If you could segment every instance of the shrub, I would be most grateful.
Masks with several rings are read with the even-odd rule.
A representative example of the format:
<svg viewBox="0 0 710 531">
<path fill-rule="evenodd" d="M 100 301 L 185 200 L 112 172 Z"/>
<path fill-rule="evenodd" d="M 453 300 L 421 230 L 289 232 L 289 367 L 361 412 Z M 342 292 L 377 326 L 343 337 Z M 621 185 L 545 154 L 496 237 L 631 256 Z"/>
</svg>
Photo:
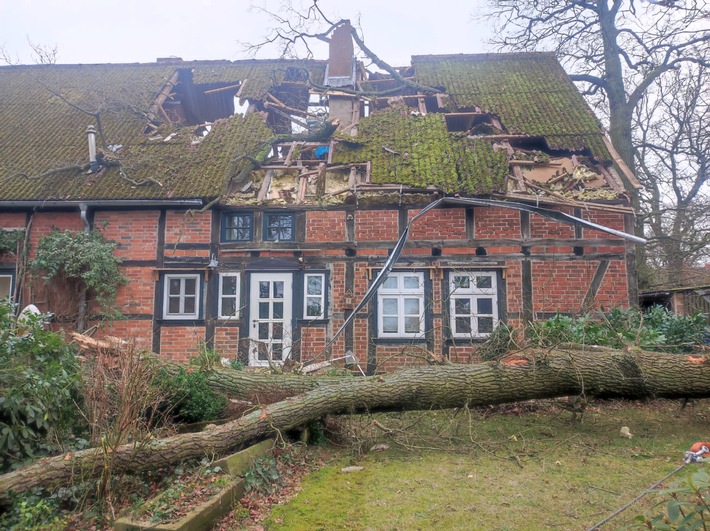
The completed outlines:
<svg viewBox="0 0 710 531">
<path fill-rule="evenodd" d="M 541 346 L 553 346 L 563 343 L 585 344 L 621 348 L 631 345 L 650 350 L 669 352 L 689 352 L 696 346 L 702 344 L 706 332 L 705 317 L 701 314 L 690 316 L 678 316 L 659 306 L 655 306 L 643 313 L 633 309 L 626 310 L 614 309 L 606 315 L 604 320 L 593 320 L 589 315 L 578 317 L 570 317 L 559 314 L 547 321 L 534 323 L 530 329 L 530 338 L 533 344 Z"/>
<path fill-rule="evenodd" d="M 0 301 L 0 387 L 2 391 L 0 398 L 0 472 L 6 470 L 36 456 L 54 454 L 64 450 L 67 442 L 77 441 L 73 435 L 82 434 L 86 426 L 75 404 L 81 403 L 81 381 L 78 363 L 72 349 L 60 335 L 44 329 L 43 319 L 47 316 L 23 316 L 19 319 L 15 318 L 13 305 L 6 301 Z"/>
<path fill-rule="evenodd" d="M 227 406 L 227 398 L 223 395 L 214 392 L 207 384 L 207 376 L 202 372 L 187 372 L 184 368 L 180 368 L 176 374 L 170 374 L 163 369 L 158 381 L 168 397 L 162 407 L 170 412 L 177 420 L 188 423 L 217 420 L 221 416 Z"/>
</svg>

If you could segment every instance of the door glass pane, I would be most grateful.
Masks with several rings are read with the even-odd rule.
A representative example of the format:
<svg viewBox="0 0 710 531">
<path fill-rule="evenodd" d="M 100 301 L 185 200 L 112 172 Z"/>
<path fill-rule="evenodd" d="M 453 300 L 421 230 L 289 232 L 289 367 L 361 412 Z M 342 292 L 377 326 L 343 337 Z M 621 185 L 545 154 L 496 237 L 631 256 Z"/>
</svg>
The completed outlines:
<svg viewBox="0 0 710 531">
<path fill-rule="evenodd" d="M 195 312 L 195 297 L 186 297 L 184 300 L 184 313 L 187 314 L 194 314 Z"/>
<path fill-rule="evenodd" d="M 320 302 L 320 298 L 308 297 L 307 300 L 307 317 L 317 317 L 321 315 L 322 311 Z"/>
<path fill-rule="evenodd" d="M 419 277 L 417 276 L 405 276 L 404 279 L 404 288 L 407 289 L 418 289 L 419 287 Z"/>
<path fill-rule="evenodd" d="M 259 298 L 269 298 L 269 287 L 270 283 L 267 281 L 260 281 L 259 284 Z"/>
<path fill-rule="evenodd" d="M 404 311 L 405 315 L 412 315 L 414 314 L 419 315 L 420 311 L 420 302 L 418 298 L 404 298 Z"/>
<path fill-rule="evenodd" d="M 455 324 L 456 328 L 455 332 L 458 334 L 467 334 L 471 333 L 471 326 L 469 317 L 456 317 Z"/>
<path fill-rule="evenodd" d="M 181 279 L 177 279 L 171 278 L 169 281 L 169 294 L 172 295 L 176 295 L 180 294 Z"/>
<path fill-rule="evenodd" d="M 283 302 L 274 302 L 273 305 L 273 319 L 283 319 Z"/>
<path fill-rule="evenodd" d="M 383 301 L 383 315 L 396 315 L 398 312 L 398 308 L 397 299 L 389 298 L 384 298 Z"/>
<path fill-rule="evenodd" d="M 227 298 L 222 300 L 222 315 L 227 316 L 231 316 L 236 315 L 236 298 Z"/>
<path fill-rule="evenodd" d="M 385 289 L 397 289 L 398 287 L 398 277 L 394 276 L 389 276 L 384 282 L 382 287 Z"/>
<path fill-rule="evenodd" d="M 398 329 L 398 321 L 397 317 L 383 317 L 383 332 L 388 333 L 397 333 Z"/>
<path fill-rule="evenodd" d="M 269 317 L 269 303 L 267 302 L 260 302 L 259 305 L 259 319 L 268 319 Z"/>
<path fill-rule="evenodd" d="M 257 347 L 258 357 L 259 361 L 267 361 L 269 358 L 269 347 L 267 343 L 260 342 Z"/>
<path fill-rule="evenodd" d="M 282 281 L 277 281 L 273 282 L 273 297 L 276 298 L 283 298 L 284 296 L 284 282 Z"/>
<path fill-rule="evenodd" d="M 476 278 L 476 287 L 481 289 L 492 288 L 492 277 L 490 276 L 479 276 L 477 277 Z"/>
<path fill-rule="evenodd" d="M 168 312 L 171 314 L 179 314 L 180 312 L 180 299 L 177 297 L 169 297 L 168 302 L 169 300 L 169 305 L 168 303 L 169 308 Z"/>
<path fill-rule="evenodd" d="M 185 294 L 188 295 L 195 295 L 196 293 L 196 280 L 193 278 L 186 278 L 185 281 Z"/>
<path fill-rule="evenodd" d="M 464 314 L 471 314 L 471 303 L 470 299 L 466 298 L 456 298 L 455 301 L 455 314 L 459 315 Z"/>
<path fill-rule="evenodd" d="M 273 338 L 271 339 L 278 340 L 282 340 L 283 338 L 283 327 L 282 323 L 275 322 L 274 324 L 273 322 Z"/>
<path fill-rule="evenodd" d="M 318 276 L 309 276 L 307 283 L 307 295 L 318 295 L 322 294 L 322 277 Z"/>
<path fill-rule="evenodd" d="M 275 360 L 282 360 L 283 358 L 283 345 L 278 343 L 274 343 L 271 347 L 272 355 L 272 359 Z"/>
<path fill-rule="evenodd" d="M 236 295 L 237 287 L 237 277 L 231 276 L 222 277 L 222 295 Z"/>
<path fill-rule="evenodd" d="M 405 333 L 418 333 L 420 330 L 420 320 L 418 316 L 414 317 L 405 317 Z"/>
<path fill-rule="evenodd" d="M 493 333 L 493 317 L 478 317 L 478 333 Z"/>
<path fill-rule="evenodd" d="M 258 339 L 261 340 L 268 340 L 269 338 L 269 323 L 259 323 L 258 326 Z"/>
<path fill-rule="evenodd" d="M 491 315 L 493 312 L 493 300 L 490 298 L 479 298 L 477 302 L 477 313 L 480 314 Z"/>
<path fill-rule="evenodd" d="M 453 283 L 455 288 L 463 288 L 468 289 L 470 286 L 470 278 L 469 276 L 465 276 L 457 275 L 458 276 L 454 276 Z"/>
</svg>

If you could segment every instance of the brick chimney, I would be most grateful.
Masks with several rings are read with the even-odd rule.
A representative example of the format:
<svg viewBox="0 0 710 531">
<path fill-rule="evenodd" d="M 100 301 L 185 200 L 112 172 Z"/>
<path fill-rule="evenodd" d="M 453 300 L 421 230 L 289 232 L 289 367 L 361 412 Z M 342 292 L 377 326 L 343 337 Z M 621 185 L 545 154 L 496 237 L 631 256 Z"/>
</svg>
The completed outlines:
<svg viewBox="0 0 710 531">
<path fill-rule="evenodd" d="M 354 47 L 351 34 L 352 28 L 348 20 L 333 31 L 329 44 L 329 58 L 327 64 L 324 84 L 336 89 L 342 87 L 355 88 L 357 65 L 354 53 Z M 336 91 L 328 95 L 329 120 L 338 119 L 340 123 L 339 129 L 349 126 L 356 121 L 359 108 L 359 98 Z"/>
</svg>

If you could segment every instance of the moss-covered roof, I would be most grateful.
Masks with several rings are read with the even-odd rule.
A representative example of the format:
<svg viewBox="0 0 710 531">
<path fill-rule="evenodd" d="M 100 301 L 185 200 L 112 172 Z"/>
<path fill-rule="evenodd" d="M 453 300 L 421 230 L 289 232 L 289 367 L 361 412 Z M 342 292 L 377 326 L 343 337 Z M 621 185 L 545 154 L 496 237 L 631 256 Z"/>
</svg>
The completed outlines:
<svg viewBox="0 0 710 531">
<path fill-rule="evenodd" d="M 259 114 L 251 115 L 246 119 L 236 115 L 216 123 L 209 135 L 198 143 L 191 127 L 160 133 L 151 137 L 143 134 L 147 120 L 145 114 L 162 88 L 178 67 L 193 70 L 193 82 L 202 83 L 247 81 L 241 96 L 262 99 L 270 88 L 281 83 L 286 75 L 298 75 L 306 66 L 316 82 L 322 82 L 324 63 L 280 60 L 276 61 L 250 61 L 182 62 L 167 64 L 45 65 L 0 67 L 0 200 L 40 200 L 202 198 L 214 197 L 225 189 L 232 159 L 248 152 L 255 143 L 272 135 Z M 120 154 L 122 173 L 115 167 L 106 168 L 99 175 L 82 175 L 76 169 L 37 177 L 51 170 L 85 164 L 88 160 L 86 128 L 88 124 L 96 125 L 96 118 L 81 110 L 99 112 L 107 144 L 124 146 Z M 171 132 L 176 132 L 169 141 L 162 141 Z"/>
<path fill-rule="evenodd" d="M 259 112 L 243 117 L 235 115 L 217 121 L 208 136 L 197 138 L 194 127 L 166 127 L 153 134 L 144 134 L 149 109 L 164 86 L 178 69 L 190 69 L 193 85 L 213 86 L 219 92 L 244 82 L 239 96 L 263 102 L 270 90 L 277 96 L 305 78 L 304 73 L 319 85 L 323 81 L 323 61 L 255 60 L 109 65 L 47 65 L 0 67 L 0 201 L 35 200 L 161 199 L 212 198 L 224 193 L 231 177 L 240 169 L 232 164 L 241 155 L 253 155 L 257 145 L 273 135 Z M 416 80 L 423 84 L 443 87 L 451 112 L 479 108 L 496 113 L 507 132 L 543 137 L 550 148 L 590 153 L 606 161 L 610 158 L 603 144 L 599 125 L 576 88 L 551 54 L 414 56 L 413 65 Z M 357 137 L 338 141 L 333 156 L 333 163 L 371 162 L 371 181 L 420 187 L 433 186 L 446 191 L 479 194 L 505 190 L 504 182 L 508 167 L 504 149 L 496 152 L 489 140 L 467 138 L 464 133 L 449 133 L 443 114 L 433 112 L 420 117 L 409 108 L 395 106 L 360 120 Z M 99 111 L 107 145 L 123 145 L 118 154 L 106 152 L 107 160 L 120 157 L 121 168 L 110 164 L 97 174 L 83 174 L 75 168 L 88 163 L 86 125 L 98 125 L 94 114 Z M 305 86 L 296 88 L 308 98 Z"/>
<path fill-rule="evenodd" d="M 504 190 L 505 176 L 509 168 L 505 150 L 494 151 L 490 142 L 485 140 L 470 140 L 464 134 L 448 132 L 443 114 L 412 115 L 406 105 L 376 112 L 360 121 L 357 136 L 350 141 L 342 141 L 335 151 L 334 162 L 341 163 L 371 161 L 371 183 L 390 183 L 421 187 L 432 185 L 447 192 L 462 192 L 472 194 L 482 194 Z"/>
<path fill-rule="evenodd" d="M 610 158 L 601 138 L 600 124 L 571 80 L 552 53 L 516 53 L 512 54 L 490 54 L 413 56 L 414 77 L 419 83 L 433 87 L 443 87 L 451 111 L 471 110 L 477 107 L 484 111 L 493 113 L 499 116 L 508 133 L 544 137 L 551 149 L 579 151 L 587 149 L 594 155 L 604 159 Z"/>
</svg>

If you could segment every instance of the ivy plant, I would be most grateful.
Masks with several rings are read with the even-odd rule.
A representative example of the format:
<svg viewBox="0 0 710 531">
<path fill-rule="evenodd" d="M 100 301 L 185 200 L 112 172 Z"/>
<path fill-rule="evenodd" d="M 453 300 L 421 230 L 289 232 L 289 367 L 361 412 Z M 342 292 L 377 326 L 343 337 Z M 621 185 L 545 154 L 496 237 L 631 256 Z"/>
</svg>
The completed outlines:
<svg viewBox="0 0 710 531">
<path fill-rule="evenodd" d="M 80 282 L 80 287 L 93 295 L 106 313 L 114 313 L 112 307 L 115 302 L 118 289 L 128 281 L 120 268 L 122 260 L 115 256 L 116 242 L 105 238 L 100 231 L 83 232 L 61 231 L 55 228 L 52 232 L 39 241 L 35 259 L 31 263 L 32 271 L 41 275 L 46 282 L 61 278 Z"/>
<path fill-rule="evenodd" d="M 0 254 L 7 252 L 12 253 L 16 253 L 18 243 L 24 239 L 25 233 L 24 229 L 0 229 Z"/>
</svg>

